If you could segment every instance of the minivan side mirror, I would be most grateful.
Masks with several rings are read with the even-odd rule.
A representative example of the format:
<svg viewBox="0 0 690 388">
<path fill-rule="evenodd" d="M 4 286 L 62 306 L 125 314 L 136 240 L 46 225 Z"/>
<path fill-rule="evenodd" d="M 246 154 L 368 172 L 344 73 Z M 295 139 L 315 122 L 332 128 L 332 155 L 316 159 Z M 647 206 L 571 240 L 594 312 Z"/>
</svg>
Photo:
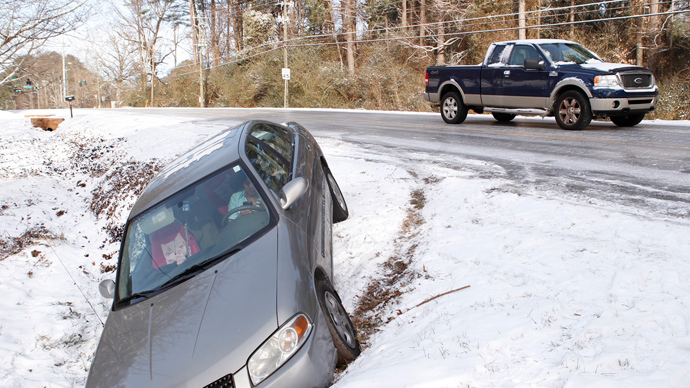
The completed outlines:
<svg viewBox="0 0 690 388">
<path fill-rule="evenodd" d="M 544 60 L 528 59 L 524 61 L 524 68 L 527 70 L 544 70 L 545 66 Z"/>
<path fill-rule="evenodd" d="M 281 207 L 284 209 L 288 209 L 290 207 L 307 191 L 308 187 L 308 183 L 306 179 L 302 177 L 297 177 L 289 182 L 281 189 L 279 197 Z"/>
<path fill-rule="evenodd" d="M 107 279 L 100 282 L 99 287 L 99 291 L 100 293 L 104 298 L 111 299 L 114 297 L 115 287 L 115 282 L 111 279 Z"/>
</svg>

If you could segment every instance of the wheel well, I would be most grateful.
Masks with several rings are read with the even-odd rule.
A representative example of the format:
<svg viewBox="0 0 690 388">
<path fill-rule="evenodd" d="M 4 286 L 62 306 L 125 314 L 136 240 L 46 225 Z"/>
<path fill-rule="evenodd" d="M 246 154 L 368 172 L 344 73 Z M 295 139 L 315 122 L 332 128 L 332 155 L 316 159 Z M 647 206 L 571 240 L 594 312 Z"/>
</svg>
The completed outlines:
<svg viewBox="0 0 690 388">
<path fill-rule="evenodd" d="M 326 273 L 319 267 L 318 266 L 315 270 L 314 275 L 314 283 L 315 285 L 325 281 L 330 283 L 329 279 Z"/>
<path fill-rule="evenodd" d="M 449 85 L 446 85 L 441 89 L 439 95 L 442 99 L 444 95 L 450 92 L 454 92 L 458 93 L 461 99 L 464 98 L 462 94 L 456 86 L 451 84 L 447 84 Z"/>
<path fill-rule="evenodd" d="M 558 91 L 554 97 L 553 101 L 552 102 L 552 108 L 555 109 L 555 105 L 557 100 L 559 96 L 569 91 L 577 91 L 583 94 L 587 100 L 589 99 L 587 94 L 582 88 L 575 85 L 567 85 L 558 90 Z"/>
</svg>

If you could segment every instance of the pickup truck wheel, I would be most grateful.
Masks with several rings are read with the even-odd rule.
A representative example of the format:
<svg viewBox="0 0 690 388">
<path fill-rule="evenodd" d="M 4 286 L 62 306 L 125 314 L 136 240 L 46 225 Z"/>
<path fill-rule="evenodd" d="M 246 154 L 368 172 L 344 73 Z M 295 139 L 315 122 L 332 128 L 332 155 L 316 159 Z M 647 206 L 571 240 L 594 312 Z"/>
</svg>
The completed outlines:
<svg viewBox="0 0 690 388">
<path fill-rule="evenodd" d="M 591 109 L 588 101 L 585 95 L 578 91 L 574 90 L 570 90 L 560 95 L 556 101 L 556 121 L 561 128 L 568 130 L 581 130 L 588 126 L 592 119 Z"/>
<path fill-rule="evenodd" d="M 640 123 L 644 119 L 645 115 L 644 113 L 642 114 L 634 114 L 623 116 L 611 116 L 610 118 L 612 122 L 618 126 L 623 127 L 629 127 L 634 126 Z"/>
<path fill-rule="evenodd" d="M 496 112 L 492 112 L 493 117 L 498 121 L 501 122 L 509 122 L 515 118 L 517 116 L 514 114 Z"/>
<path fill-rule="evenodd" d="M 451 124 L 460 124 L 465 120 L 468 112 L 468 108 L 464 104 L 460 98 L 459 94 L 455 92 L 450 92 L 443 95 L 440 111 L 442 117 L 445 122 Z"/>
</svg>

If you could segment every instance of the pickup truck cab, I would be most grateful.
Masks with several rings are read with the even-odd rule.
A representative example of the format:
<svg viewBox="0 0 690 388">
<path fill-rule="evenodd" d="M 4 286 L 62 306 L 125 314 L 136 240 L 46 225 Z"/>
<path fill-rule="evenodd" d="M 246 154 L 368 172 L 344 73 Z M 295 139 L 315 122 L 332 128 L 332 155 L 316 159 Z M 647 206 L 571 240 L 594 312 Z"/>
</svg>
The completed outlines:
<svg viewBox="0 0 690 388">
<path fill-rule="evenodd" d="M 496 120 L 507 123 L 517 115 L 555 116 L 558 125 L 563 129 L 578 130 L 586 128 L 594 117 L 602 118 L 609 117 L 617 126 L 633 126 L 641 122 L 646 114 L 656 108 L 658 90 L 652 72 L 645 67 L 606 63 L 595 54 L 578 44 L 570 41 L 538 39 L 500 42 L 490 45 L 482 65 L 473 66 L 433 66 L 426 69 L 426 89 L 423 96 L 425 100 L 440 108 L 441 117 L 447 123 L 458 124 L 464 121 L 470 108 L 478 113 L 491 112 Z"/>
</svg>

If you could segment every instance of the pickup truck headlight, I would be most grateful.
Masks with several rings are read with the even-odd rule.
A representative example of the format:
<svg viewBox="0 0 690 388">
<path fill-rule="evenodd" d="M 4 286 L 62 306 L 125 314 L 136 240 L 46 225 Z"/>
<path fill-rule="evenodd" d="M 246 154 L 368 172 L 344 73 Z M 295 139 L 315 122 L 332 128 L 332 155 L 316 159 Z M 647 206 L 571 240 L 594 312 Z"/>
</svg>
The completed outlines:
<svg viewBox="0 0 690 388">
<path fill-rule="evenodd" d="M 312 325 L 308 318 L 303 314 L 298 314 L 282 326 L 265 342 L 252 354 L 248 361 L 247 366 L 250 377 L 253 384 L 257 385 L 264 380 L 284 364 L 293 355 L 300 349 L 308 337 L 312 329 Z"/>
<path fill-rule="evenodd" d="M 594 86 L 595 88 L 618 89 L 622 87 L 617 76 L 615 75 L 602 75 L 594 77 Z"/>
</svg>

